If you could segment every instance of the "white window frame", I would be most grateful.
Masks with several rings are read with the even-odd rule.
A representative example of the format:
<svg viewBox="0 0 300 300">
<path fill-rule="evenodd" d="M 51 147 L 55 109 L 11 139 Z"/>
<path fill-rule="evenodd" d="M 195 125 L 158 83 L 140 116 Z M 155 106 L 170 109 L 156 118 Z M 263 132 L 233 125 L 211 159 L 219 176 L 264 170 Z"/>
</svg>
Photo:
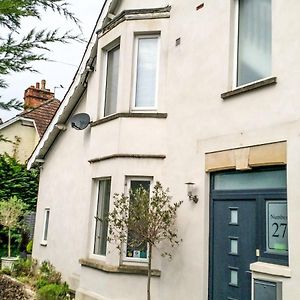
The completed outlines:
<svg viewBox="0 0 300 300">
<path fill-rule="evenodd" d="M 241 85 L 238 85 L 237 78 L 238 80 L 238 56 L 239 50 L 238 52 L 239 36 L 239 0 L 234 0 L 234 40 L 233 47 L 234 45 L 233 64 L 233 74 L 232 78 L 233 82 L 232 83 L 233 89 L 235 89 L 251 85 L 256 83 L 274 77 L 271 75 L 266 77 L 258 80 Z"/>
<path fill-rule="evenodd" d="M 133 65 L 133 77 L 131 106 L 131 110 L 134 111 L 156 111 L 158 107 L 157 108 L 158 96 L 159 80 L 160 62 L 160 58 L 161 48 L 160 44 L 161 42 L 161 38 L 160 33 L 155 33 L 157 34 L 141 34 L 135 35 L 134 40 L 134 44 Z M 155 92 L 154 105 L 150 107 L 136 107 L 135 103 L 136 101 L 136 96 L 137 74 L 138 51 L 139 40 L 142 39 L 146 39 L 148 38 L 157 38 L 157 48 L 156 75 Z"/>
<path fill-rule="evenodd" d="M 112 177 L 106 176 L 108 177 L 103 177 L 95 179 L 94 182 L 94 194 L 93 198 L 94 198 L 91 217 L 92 219 L 91 233 L 90 244 L 90 257 L 93 258 L 100 260 L 105 260 L 107 256 L 107 249 L 106 250 L 106 255 L 95 254 L 94 252 L 95 242 L 96 226 L 97 222 L 95 217 L 97 213 L 99 192 L 99 186 L 100 182 L 106 180 L 110 180 L 111 182 L 111 188 L 112 186 Z M 110 197 L 109 201 L 110 203 L 111 201 L 111 189 L 110 191 Z M 107 247 L 108 249 L 108 241 L 107 243 Z M 109 202 L 109 206 L 110 207 L 111 206 Z"/>
<path fill-rule="evenodd" d="M 131 188 L 131 181 L 145 181 L 150 182 L 150 190 L 149 197 L 151 197 L 151 194 L 153 190 L 153 177 L 149 176 L 127 176 L 125 180 L 125 196 L 126 194 L 129 198 L 129 192 Z M 123 244 L 122 251 L 122 260 L 123 262 L 132 263 L 148 263 L 148 257 L 149 245 L 147 245 L 147 258 L 140 258 L 128 257 L 126 256 L 127 250 L 127 242 Z"/>
<path fill-rule="evenodd" d="M 233 72 L 232 81 L 233 79 L 232 85 L 234 88 L 238 88 L 239 87 L 237 82 L 238 74 L 237 75 L 238 69 L 238 49 L 239 29 L 239 0 L 234 0 L 234 51 L 233 60 Z"/>
<path fill-rule="evenodd" d="M 46 246 L 47 246 L 49 230 L 50 216 L 50 208 L 45 208 L 44 211 L 44 218 L 43 227 L 42 238 L 41 245 Z M 46 234 L 46 238 L 45 240 L 45 236 Z"/>
<path fill-rule="evenodd" d="M 103 65 L 102 72 L 102 79 L 103 77 L 102 83 L 102 87 L 101 100 L 102 98 L 101 105 L 101 116 L 104 118 L 117 113 L 118 109 L 119 90 L 120 74 L 120 61 L 121 55 L 119 58 L 119 65 L 118 80 L 117 95 L 116 112 L 112 114 L 108 115 L 105 115 L 106 97 L 107 76 L 108 62 L 108 53 L 114 49 L 115 48 L 119 47 L 120 51 L 120 55 L 121 53 L 121 42 L 120 38 L 119 38 L 114 41 L 108 45 L 103 48 L 102 49 L 103 57 L 102 61 Z"/>
</svg>

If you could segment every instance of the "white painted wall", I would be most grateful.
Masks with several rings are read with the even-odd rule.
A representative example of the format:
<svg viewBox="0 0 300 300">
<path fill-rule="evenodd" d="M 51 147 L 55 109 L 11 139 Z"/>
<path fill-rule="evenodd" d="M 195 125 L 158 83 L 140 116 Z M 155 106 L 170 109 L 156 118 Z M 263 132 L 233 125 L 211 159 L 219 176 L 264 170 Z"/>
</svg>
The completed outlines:
<svg viewBox="0 0 300 300">
<path fill-rule="evenodd" d="M 93 179 L 112 176 L 112 193 L 124 191 L 125 176 L 132 175 L 150 176 L 168 186 L 175 201 L 184 200 L 178 216 L 178 226 L 183 242 L 175 252 L 172 262 L 161 259 L 157 254 L 155 264 L 162 272 L 161 278 L 154 280 L 153 300 L 187 299 L 192 300 L 206 300 L 208 287 L 209 188 L 209 175 L 204 172 L 205 153 L 220 150 L 287 140 L 288 154 L 288 171 L 289 255 L 292 278 L 287 278 L 262 275 L 283 282 L 283 300 L 292 300 L 300 298 L 299 280 L 300 244 L 297 238 L 297 229 L 300 225 L 299 214 L 299 153 L 300 103 L 298 95 L 300 45 L 297 40 L 300 24 L 297 13 L 300 8 L 299 1 L 273 1 L 273 75 L 279 79 L 275 86 L 266 87 L 225 100 L 221 100 L 221 94 L 232 88 L 233 1 L 212 0 L 204 2 L 204 8 L 196 11 L 199 1 L 172 0 L 171 19 L 124 22 L 99 39 L 97 68 L 89 81 L 87 95 L 75 112 L 88 112 L 94 121 L 101 117 L 102 98 L 101 87 L 104 64 L 100 49 L 121 35 L 121 57 L 118 106 L 118 112 L 129 112 L 132 88 L 133 37 L 135 32 L 161 30 L 161 50 L 158 112 L 168 112 L 168 119 L 118 119 L 78 132 L 70 128 L 61 134 L 47 154 L 41 177 L 34 248 L 33 255 L 40 259 L 50 259 L 75 289 L 78 285 L 82 294 L 79 299 L 136 300 L 144 299 L 145 277 L 139 276 L 109 274 L 79 266 L 78 259 L 91 257 L 92 220 L 95 197 L 93 186 Z M 117 153 L 166 154 L 166 160 L 115 159 L 89 164 L 87 160 Z M 42 233 L 43 212 L 47 206 L 51 209 L 48 244 L 45 248 L 39 245 Z M 129 0 L 123 2 L 122 9 L 165 6 L 165 1 L 146 2 Z M 196 205 L 187 200 L 185 181 L 195 181 L 200 199 Z M 105 262 L 114 265 L 119 265 L 119 254 L 110 246 Z M 181 45 L 176 47 L 174 41 L 181 37 Z M 85 298 L 84 293 L 95 295 Z M 127 294 L 128 287 L 131 293 Z"/>
</svg>

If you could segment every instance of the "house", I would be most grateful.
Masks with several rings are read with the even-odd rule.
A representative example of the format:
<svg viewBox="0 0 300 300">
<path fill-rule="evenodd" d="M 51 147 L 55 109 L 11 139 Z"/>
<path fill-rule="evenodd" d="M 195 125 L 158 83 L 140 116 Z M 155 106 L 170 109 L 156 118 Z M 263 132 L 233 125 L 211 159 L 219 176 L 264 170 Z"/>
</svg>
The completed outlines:
<svg viewBox="0 0 300 300">
<path fill-rule="evenodd" d="M 46 88 L 46 81 L 42 79 L 41 84 L 36 82 L 36 86 L 31 86 L 25 90 L 24 97 L 24 111 L 19 114 L 15 117 L 3 123 L 0 121 L 0 133 L 4 138 L 5 140 L 0 141 L 0 154 L 7 153 L 14 157 L 22 163 L 26 162 L 32 153 L 38 142 L 44 133 L 60 104 L 60 101 L 54 98 L 54 93 Z"/>
<path fill-rule="evenodd" d="M 42 166 L 33 255 L 40 260 L 50 260 L 76 292 L 76 299 L 135 300 L 145 299 L 147 253 L 138 249 L 130 249 L 125 245 L 121 255 L 114 245 L 106 242 L 106 230 L 95 218 L 113 207 L 113 193 L 128 193 L 129 188 L 141 184 L 150 188 L 156 180 L 170 188 L 174 201 L 185 200 L 178 214 L 179 235 L 184 240 L 174 252 L 172 262 L 161 258 L 158 251 L 154 255 L 153 299 L 158 300 L 251 300 L 300 299 L 300 245 L 297 232 L 300 227 L 299 211 L 300 181 L 299 59 L 300 45 L 296 38 L 300 29 L 299 15 L 300 1 L 242 0 L 216 1 L 115 0 L 105 2 L 77 73 L 62 104 L 29 161 L 28 168 L 44 160 Z M 72 129 L 71 122 L 80 112 L 90 115 L 91 123 L 83 130 Z"/>
</svg>

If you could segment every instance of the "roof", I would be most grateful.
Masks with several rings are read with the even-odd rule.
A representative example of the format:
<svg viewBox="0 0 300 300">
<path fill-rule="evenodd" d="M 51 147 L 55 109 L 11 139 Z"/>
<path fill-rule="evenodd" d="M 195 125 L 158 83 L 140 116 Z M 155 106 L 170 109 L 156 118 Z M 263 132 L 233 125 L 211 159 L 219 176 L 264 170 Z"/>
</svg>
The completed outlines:
<svg viewBox="0 0 300 300">
<path fill-rule="evenodd" d="M 66 123 L 73 110 L 81 99 L 86 89 L 88 77 L 92 71 L 91 66 L 94 64 L 97 53 L 97 42 L 98 38 L 96 32 L 105 15 L 107 15 L 109 8 L 108 3 L 120 2 L 122 0 L 105 0 L 91 36 L 84 53 L 80 64 L 76 72 L 72 82 L 67 91 L 61 104 L 48 127 L 39 142 L 28 161 L 27 168 L 30 169 L 39 159 L 43 159 L 56 139 L 60 132 L 56 124 L 64 124 Z"/>
<path fill-rule="evenodd" d="M 57 110 L 60 105 L 60 101 L 54 98 L 45 102 L 39 106 L 31 110 L 22 112 L 19 116 L 30 119 L 34 120 L 36 125 L 37 130 L 40 137 L 42 137 L 53 118 Z"/>
</svg>

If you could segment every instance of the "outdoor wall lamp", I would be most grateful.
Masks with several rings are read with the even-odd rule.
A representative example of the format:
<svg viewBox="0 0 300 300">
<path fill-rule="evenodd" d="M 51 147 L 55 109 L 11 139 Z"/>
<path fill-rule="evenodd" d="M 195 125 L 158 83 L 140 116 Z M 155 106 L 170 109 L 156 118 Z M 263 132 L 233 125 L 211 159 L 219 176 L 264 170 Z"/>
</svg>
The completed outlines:
<svg viewBox="0 0 300 300">
<path fill-rule="evenodd" d="M 191 182 L 188 182 L 186 183 L 187 187 L 187 194 L 189 198 L 189 200 L 194 201 L 192 202 L 196 203 L 200 200 L 199 199 L 197 195 L 194 195 L 194 189 L 195 183 Z"/>
</svg>

